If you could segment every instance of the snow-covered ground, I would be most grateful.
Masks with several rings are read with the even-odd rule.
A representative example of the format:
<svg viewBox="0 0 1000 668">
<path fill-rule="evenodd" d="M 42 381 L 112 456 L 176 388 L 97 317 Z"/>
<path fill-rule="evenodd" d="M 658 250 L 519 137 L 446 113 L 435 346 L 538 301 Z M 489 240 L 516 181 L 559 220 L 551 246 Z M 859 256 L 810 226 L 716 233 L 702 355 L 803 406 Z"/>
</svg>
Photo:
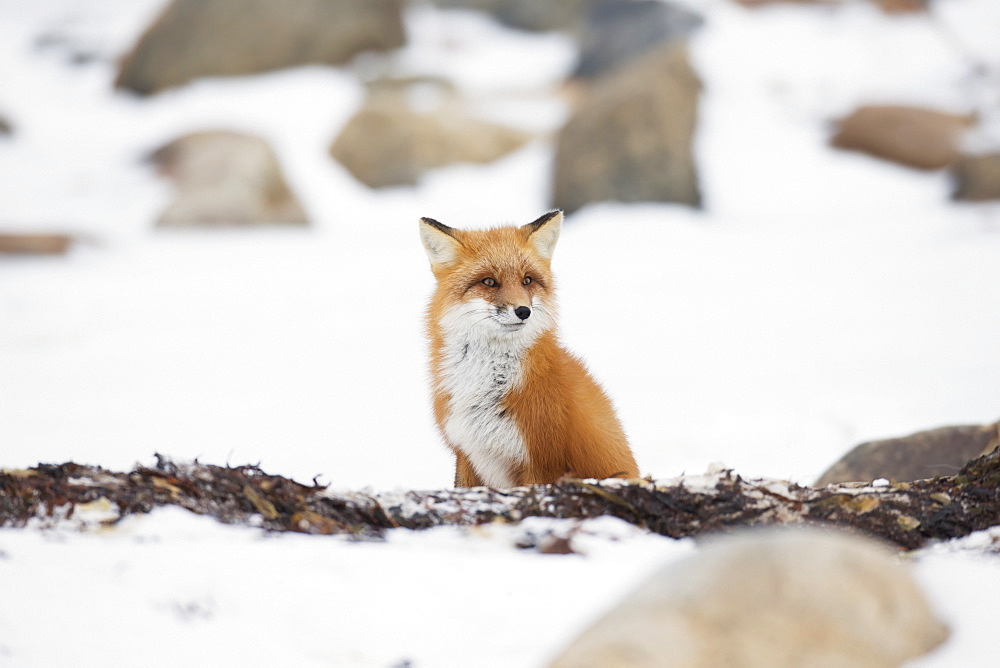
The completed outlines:
<svg viewBox="0 0 1000 668">
<path fill-rule="evenodd" d="M 0 113 L 15 125 L 15 135 L 0 139 L 0 228 L 73 230 L 90 240 L 64 259 L 0 259 L 0 468 L 72 460 L 125 470 L 157 453 L 212 463 L 260 463 L 265 470 L 343 489 L 439 488 L 451 483 L 451 464 L 429 418 L 421 317 L 432 279 L 416 234 L 420 215 L 458 226 L 530 221 L 548 209 L 550 144 L 542 139 L 494 165 L 444 168 L 414 188 L 369 191 L 326 155 L 327 144 L 362 100 L 363 89 L 350 69 L 310 67 L 239 79 L 201 81 L 145 100 L 112 91 L 113 64 L 162 5 L 162 0 L 0 0 Z M 687 1 L 708 20 L 690 48 L 705 85 L 697 147 L 706 210 L 666 205 L 595 204 L 570 217 L 556 254 L 564 340 L 585 358 L 616 401 L 643 472 L 660 477 L 700 472 L 718 460 L 744 474 L 808 482 L 857 442 L 943 425 L 995 421 L 1000 389 L 1000 205 L 952 205 L 946 174 L 917 172 L 827 148 L 830 120 L 864 102 L 911 103 L 982 115 L 971 149 L 1000 148 L 999 67 L 976 74 L 975 62 L 1000 63 L 1000 6 L 993 0 L 936 2 L 936 15 L 887 18 L 861 1 L 841 9 L 777 7 L 747 13 L 724 0 Z M 167 509 L 102 532 L 0 530 L 0 665 L 199 665 L 536 665 L 648 570 L 693 551 L 693 543 L 643 535 L 612 520 L 584 524 L 580 555 L 542 555 L 514 549 L 516 528 L 391 534 L 386 543 L 355 543 L 328 537 L 267 536 Z M 216 128 L 251 131 L 269 139 L 315 224 L 304 230 L 156 231 L 151 223 L 170 199 L 170 187 L 140 161 L 148 152 L 183 132 Z M 408 13 L 411 43 L 392 64 L 402 72 L 446 74 L 479 99 L 483 113 L 538 129 L 556 128 L 567 110 L 545 91 L 572 69 L 574 53 L 568 38 L 508 31 L 475 14 L 419 8 Z M 1000 564 L 979 539 L 919 554 L 915 572 L 955 634 L 946 646 L 915 666 L 993 666 Z"/>
</svg>

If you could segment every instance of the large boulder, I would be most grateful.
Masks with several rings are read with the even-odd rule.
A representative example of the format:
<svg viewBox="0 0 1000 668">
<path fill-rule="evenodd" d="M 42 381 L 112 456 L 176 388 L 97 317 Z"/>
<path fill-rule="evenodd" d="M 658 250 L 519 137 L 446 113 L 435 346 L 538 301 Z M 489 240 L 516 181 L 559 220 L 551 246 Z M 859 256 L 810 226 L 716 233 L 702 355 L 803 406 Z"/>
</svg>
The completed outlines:
<svg viewBox="0 0 1000 668">
<path fill-rule="evenodd" d="M 905 566 L 882 545 L 865 538 L 815 529 L 758 530 L 709 542 L 697 555 L 657 572 L 571 643 L 551 666 L 579 668 L 617 666 L 632 668 L 740 666 L 744 668 L 797 668 L 803 666 L 864 666 L 872 668 L 897 666 L 936 647 L 949 635 L 946 627 L 937 620 Z"/>
<path fill-rule="evenodd" d="M 582 28 L 588 9 L 596 0 L 566 0 L 550 1 L 528 0 L 432 0 L 433 4 L 445 9 L 466 9 L 482 11 L 491 15 L 502 24 L 522 30 L 537 31 L 561 31 L 575 34 Z"/>
<path fill-rule="evenodd" d="M 344 64 L 361 52 L 369 50 L 390 50 L 403 46 L 405 39 L 401 15 L 402 0 L 314 0 L 173 0 L 155 22 L 147 29 L 131 52 L 122 60 L 115 86 L 143 94 L 152 94 L 200 77 L 244 75 L 306 64 Z"/>
<path fill-rule="evenodd" d="M 922 12 L 927 11 L 929 0 L 869 0 L 885 13 L 890 14 Z M 752 8 L 775 4 L 806 4 L 829 5 L 840 5 L 845 4 L 845 0 L 733 0 L 738 4 Z"/>
<path fill-rule="evenodd" d="M 951 426 L 919 432 L 903 437 L 866 442 L 856 446 L 822 474 L 813 485 L 817 487 L 846 482 L 869 482 L 881 478 L 899 482 L 905 482 L 941 476 L 955 475 L 968 461 L 989 452 L 1000 443 L 1000 422 L 991 425 Z"/>
<path fill-rule="evenodd" d="M 660 0 L 560 0 L 556 2 L 540 2 L 536 0 L 433 0 L 434 4 L 444 8 L 460 8 L 478 10 L 488 13 L 501 23 L 516 28 L 534 31 L 560 31 L 575 37 L 579 44 L 580 53 L 573 76 L 588 78 L 596 77 L 658 46 L 687 37 L 702 21 L 700 16 L 680 6 Z"/>
<path fill-rule="evenodd" d="M 279 224 L 304 224 L 308 222 L 304 211 L 287 184 L 273 150 L 262 138 L 223 130 L 189 134 L 176 139 L 154 152 L 151 157 L 159 172 L 172 180 L 177 188 L 176 197 L 159 219 L 156 225 L 169 227 L 184 226 L 217 226 Z"/>
<path fill-rule="evenodd" d="M 1000 200 L 1000 152 L 982 155 L 964 156 L 952 165 L 951 172 L 954 185 L 952 196 L 955 200 L 976 202 L 981 201 Z"/>
<path fill-rule="evenodd" d="M 754 8 L 777 4 L 796 4 L 803 5 L 816 4 L 829 5 L 840 4 L 843 0 L 732 0 L 737 4 L 750 8 Z"/>
<path fill-rule="evenodd" d="M 66 253 L 70 248 L 74 240 L 71 236 L 65 234 L 49 233 L 0 233 L 0 254 L 23 255 L 61 255 Z"/>
<path fill-rule="evenodd" d="M 610 200 L 625 202 L 658 201 L 700 206 L 701 198 L 692 149 L 701 83 L 689 63 L 685 45 L 677 44 L 658 48 L 595 81 L 584 94 L 575 112 L 557 135 L 553 172 L 553 204 L 569 213 L 589 203 Z"/>
<path fill-rule="evenodd" d="M 439 81 L 379 81 L 370 86 L 368 97 L 362 107 L 345 125 L 330 147 L 330 155 L 339 162 L 357 179 L 369 187 L 381 188 L 416 184 L 423 174 L 431 170 L 455 163 L 490 163 L 520 147 L 531 138 L 530 134 L 517 129 L 481 120 L 469 115 L 461 99 L 446 83 Z"/>
<path fill-rule="evenodd" d="M 847 150 L 857 151 L 914 168 L 932 170 L 946 167 L 960 158 L 960 143 L 965 132 L 977 122 L 975 116 L 950 114 L 928 109 L 900 106 L 863 106 L 839 121 L 837 131 L 830 141 L 833 146 Z"/>
<path fill-rule="evenodd" d="M 588 11 L 580 39 L 580 56 L 573 76 L 589 78 L 597 77 L 622 65 L 654 48 L 686 38 L 703 22 L 700 16 L 682 7 L 657 0 L 594 0 Z"/>
</svg>

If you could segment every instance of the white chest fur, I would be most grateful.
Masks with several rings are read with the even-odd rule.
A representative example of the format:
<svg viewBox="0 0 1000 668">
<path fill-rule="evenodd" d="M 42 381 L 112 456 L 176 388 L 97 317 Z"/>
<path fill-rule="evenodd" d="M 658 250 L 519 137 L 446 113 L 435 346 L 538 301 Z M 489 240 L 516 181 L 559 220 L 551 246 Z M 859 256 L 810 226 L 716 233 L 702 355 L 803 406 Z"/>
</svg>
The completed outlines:
<svg viewBox="0 0 1000 668">
<path fill-rule="evenodd" d="M 495 337 L 483 335 L 481 331 L 471 331 L 462 325 L 469 321 L 468 317 L 446 318 L 444 322 L 444 347 L 440 372 L 441 387 L 450 397 L 444 428 L 446 439 L 467 456 L 476 472 L 486 485 L 496 487 L 512 487 L 511 468 L 524 462 L 527 456 L 524 439 L 514 420 L 505 413 L 502 402 L 507 393 L 521 384 L 524 353 L 536 337 L 517 335 Z M 483 319 L 480 314 L 475 320 Z"/>
</svg>

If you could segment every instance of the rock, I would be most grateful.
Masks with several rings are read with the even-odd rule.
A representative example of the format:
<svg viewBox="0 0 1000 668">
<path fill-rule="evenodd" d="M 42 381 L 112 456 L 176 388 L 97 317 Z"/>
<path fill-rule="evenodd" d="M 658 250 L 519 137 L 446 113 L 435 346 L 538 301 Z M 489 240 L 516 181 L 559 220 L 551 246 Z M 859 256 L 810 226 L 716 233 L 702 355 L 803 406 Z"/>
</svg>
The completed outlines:
<svg viewBox="0 0 1000 668">
<path fill-rule="evenodd" d="M 4 117 L 0 115 L 0 136 L 8 136 L 13 134 L 13 127 L 11 123 Z"/>
<path fill-rule="evenodd" d="M 65 254 L 69 249 L 73 241 L 73 237 L 63 234 L 17 233 L 0 233 L 0 254 L 35 255 L 58 255 Z"/>
<path fill-rule="evenodd" d="M 559 0 L 555 2 L 539 2 L 539 0 L 433 0 L 433 4 L 446 9 L 468 9 L 486 12 L 503 24 L 517 29 L 543 32 L 548 31 L 561 31 L 574 34 L 580 31 L 584 23 L 586 13 L 595 0 Z"/>
<path fill-rule="evenodd" d="M 422 175 L 430 170 L 456 163 L 490 163 L 520 147 L 531 138 L 530 134 L 516 129 L 480 120 L 468 115 L 461 100 L 448 85 L 439 81 L 405 80 L 376 82 L 370 89 L 368 97 L 362 108 L 348 121 L 330 147 L 330 155 L 348 169 L 354 177 L 369 187 L 380 188 L 416 184 Z M 418 93 L 423 95 L 424 103 L 415 103 L 420 97 Z"/>
<path fill-rule="evenodd" d="M 919 12 L 928 10 L 928 0 L 869 0 L 885 13 L 890 14 Z M 844 0 L 733 0 L 738 4 L 748 7 L 753 8 L 774 4 L 797 4 L 838 5 L 844 4 Z"/>
<path fill-rule="evenodd" d="M 960 158 L 959 145 L 962 136 L 976 121 L 975 117 L 943 113 L 927 109 L 898 106 L 864 106 L 839 121 L 839 128 L 830 143 L 837 148 L 862 152 L 887 160 L 915 168 L 932 170 L 946 167 Z"/>
<path fill-rule="evenodd" d="M 779 4 L 789 4 L 806 5 L 810 4 L 819 5 L 835 5 L 842 4 L 843 0 L 732 0 L 743 7 L 754 8 L 770 5 Z"/>
<path fill-rule="evenodd" d="M 897 14 L 923 12 L 929 11 L 929 0 L 872 0 L 882 11 L 888 14 Z"/>
<path fill-rule="evenodd" d="M 1000 443 L 1000 423 L 983 426 L 951 426 L 915 433 L 905 437 L 866 442 L 856 446 L 822 474 L 813 486 L 818 487 L 845 482 L 870 482 L 879 478 L 900 482 L 912 481 L 940 476 L 954 475 L 970 460 L 987 453 Z"/>
<path fill-rule="evenodd" d="M 701 200 L 692 148 L 701 83 L 689 64 L 686 49 L 682 44 L 658 48 L 594 82 L 569 120 L 557 135 L 553 172 L 553 204 L 570 213 L 591 202 L 613 200 L 625 202 L 658 201 L 700 206 Z"/>
<path fill-rule="evenodd" d="M 156 223 L 160 226 L 209 226 L 273 224 L 306 224 L 308 220 L 300 204 L 286 183 L 274 152 L 266 142 L 258 137 L 231 132 L 213 131 L 185 135 L 158 149 L 151 157 L 160 172 L 174 181 L 178 194 Z"/>
<path fill-rule="evenodd" d="M 739 666 L 746 668 L 817 666 L 897 666 L 934 648 L 948 636 L 947 628 L 936 619 L 911 576 L 894 555 L 873 540 L 820 529 L 764 529 L 718 539 L 707 544 L 697 555 L 655 573 L 575 640 L 551 665 L 557 667 Z"/>
<path fill-rule="evenodd" d="M 700 16 L 683 8 L 656 0 L 595 0 L 587 14 L 585 25 L 580 38 L 580 57 L 573 76 L 589 78 L 599 76 L 618 67 L 655 47 L 677 41 L 690 35 L 703 21 Z"/>
<path fill-rule="evenodd" d="M 405 39 L 401 15 L 401 0 L 288 0 L 279 3 L 266 0 L 173 0 L 141 37 L 136 45 L 121 63 L 115 85 L 145 95 L 183 84 L 198 77 L 245 75 L 306 64 L 344 64 L 360 52 L 370 50 L 390 50 L 403 46 Z"/>
<path fill-rule="evenodd" d="M 962 156 L 957 162 L 952 165 L 951 172 L 954 185 L 952 196 L 954 200 L 969 201 L 977 201 L 1000 200 L 1000 153 L 993 153 L 984 155 L 970 156 Z"/>
<path fill-rule="evenodd" d="M 505 25 L 520 29 L 536 31 L 561 31 L 576 37 L 580 43 L 580 56 L 573 75 L 587 78 L 596 77 L 656 47 L 687 36 L 703 22 L 700 16 L 677 5 L 659 0 L 560 0 L 556 2 L 539 2 L 535 0 L 433 0 L 436 5 L 443 8 L 460 8 L 484 11 Z"/>
</svg>

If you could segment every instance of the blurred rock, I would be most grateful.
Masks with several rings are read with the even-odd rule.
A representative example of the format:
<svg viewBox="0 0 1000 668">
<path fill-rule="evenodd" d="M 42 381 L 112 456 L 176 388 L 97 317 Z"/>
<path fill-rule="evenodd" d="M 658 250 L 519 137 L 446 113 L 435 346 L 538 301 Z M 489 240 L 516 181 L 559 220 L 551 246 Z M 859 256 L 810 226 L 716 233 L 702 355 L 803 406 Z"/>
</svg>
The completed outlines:
<svg viewBox="0 0 1000 668">
<path fill-rule="evenodd" d="M 929 8 L 929 0 L 871 0 L 884 12 L 890 14 L 896 14 L 920 12 L 926 12 Z"/>
<path fill-rule="evenodd" d="M 580 44 L 580 58 L 572 76 L 591 78 L 610 70 L 656 47 L 687 36 L 703 22 L 700 16 L 679 6 L 660 0 L 561 0 L 557 2 L 540 2 L 536 0 L 433 0 L 434 4 L 443 8 L 464 8 L 486 12 L 505 25 L 520 29 L 536 31 L 561 31 L 576 37 Z"/>
<path fill-rule="evenodd" d="M 173 0 L 158 19 L 147 29 L 131 52 L 122 60 L 115 86 L 146 95 L 183 84 L 198 77 L 243 75 L 307 64 L 343 64 L 361 52 L 369 50 L 390 50 L 403 46 L 405 39 L 401 15 L 401 0 L 288 0 L 279 3 L 268 0 Z"/>
<path fill-rule="evenodd" d="M 416 184 L 421 176 L 429 170 L 456 163 L 486 163 L 494 161 L 523 145 L 531 136 L 523 131 L 477 119 L 468 115 L 460 98 L 445 82 L 427 80 L 392 80 L 376 82 L 370 86 L 365 104 L 345 125 L 330 147 L 330 155 L 348 169 L 354 177 L 369 187 L 380 188 Z"/>
<path fill-rule="evenodd" d="M 843 0 L 732 0 L 737 4 L 741 5 L 745 7 L 754 8 L 770 5 L 779 4 L 818 5 L 837 5 L 842 4 Z"/>
<path fill-rule="evenodd" d="M 954 200 L 971 201 L 977 201 L 1000 200 L 1000 152 L 991 154 L 961 157 L 951 168 L 954 185 L 952 196 Z"/>
<path fill-rule="evenodd" d="M 73 241 L 73 237 L 62 234 L 16 233 L 0 233 L 0 254 L 33 255 L 58 255 L 65 254 L 69 249 Z"/>
<path fill-rule="evenodd" d="M 812 486 L 817 487 L 846 482 L 870 482 L 879 478 L 903 482 L 956 474 L 968 461 L 991 451 L 1000 443 L 1000 423 L 983 426 L 951 426 L 920 432 L 904 437 L 860 443 L 821 475 Z"/>
<path fill-rule="evenodd" d="M 944 113 L 927 109 L 898 106 L 864 106 L 839 121 L 839 127 L 830 144 L 838 148 L 862 152 L 907 166 L 922 169 L 938 169 L 946 167 L 960 158 L 959 146 L 963 134 L 976 123 L 976 117 Z"/>
<path fill-rule="evenodd" d="M 929 0 L 869 0 L 874 4 L 878 6 L 882 11 L 889 14 L 918 12 L 928 10 Z M 775 4 L 804 4 L 827 5 L 843 5 L 845 0 L 733 0 L 738 4 L 752 8 Z"/>
<path fill-rule="evenodd" d="M 4 117 L 0 115 L 0 136 L 8 136 L 13 134 L 13 127 L 11 123 Z"/>
<path fill-rule="evenodd" d="M 740 666 L 744 668 L 789 668 L 805 666 L 897 666 L 934 648 L 946 639 L 949 631 L 935 617 L 907 569 L 882 545 L 866 538 L 817 529 L 754 530 L 708 542 L 697 555 L 655 573 L 579 637 L 550 665 L 560 667 Z"/>
<path fill-rule="evenodd" d="M 585 25 L 580 40 L 580 58 L 573 76 L 592 78 L 614 69 L 655 47 L 667 44 L 687 37 L 703 22 L 700 16 L 681 7 L 655 0 L 594 0 L 587 14 Z"/>
<path fill-rule="evenodd" d="M 151 157 L 161 173 L 174 181 L 178 195 L 156 223 L 160 226 L 218 226 L 272 224 L 304 224 L 308 222 L 304 211 L 286 183 L 274 152 L 266 142 L 258 137 L 231 132 L 217 131 L 190 134 L 179 138 L 158 149 Z"/>
<path fill-rule="evenodd" d="M 553 204 L 569 213 L 589 203 L 610 200 L 625 202 L 658 201 L 700 206 L 701 200 L 692 148 L 701 83 L 689 64 L 686 48 L 682 44 L 659 48 L 600 78 L 587 88 L 577 109 L 557 136 L 553 170 Z"/>
<path fill-rule="evenodd" d="M 562 31 L 574 34 L 582 29 L 588 9 L 595 0 L 562 0 L 554 1 L 524 0 L 432 0 L 433 4 L 446 9 L 468 9 L 486 12 L 503 24 L 517 29 L 543 32 L 548 31 Z"/>
</svg>

